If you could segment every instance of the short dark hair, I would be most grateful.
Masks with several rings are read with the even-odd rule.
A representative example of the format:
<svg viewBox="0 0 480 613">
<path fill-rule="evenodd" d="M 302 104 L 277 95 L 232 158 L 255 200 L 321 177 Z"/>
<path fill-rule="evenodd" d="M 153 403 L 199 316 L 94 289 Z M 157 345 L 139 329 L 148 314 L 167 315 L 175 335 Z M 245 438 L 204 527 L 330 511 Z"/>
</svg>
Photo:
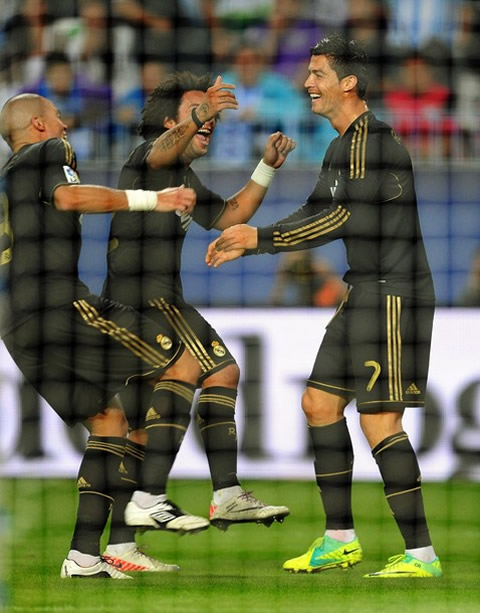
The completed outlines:
<svg viewBox="0 0 480 613">
<path fill-rule="evenodd" d="M 360 41 L 356 40 L 347 40 L 341 34 L 334 33 L 324 38 L 313 47 L 311 49 L 311 55 L 325 55 L 329 61 L 330 66 L 337 74 L 339 79 L 352 75 L 356 76 L 358 81 L 356 90 L 359 98 L 365 100 L 368 85 L 367 66 L 368 60 L 367 55 Z"/>
<path fill-rule="evenodd" d="M 45 66 L 47 69 L 53 66 L 60 64 L 71 65 L 70 59 L 67 54 L 61 51 L 52 51 L 47 53 L 45 57 Z"/>
<path fill-rule="evenodd" d="M 164 121 L 169 118 L 176 119 L 178 114 L 178 110 L 184 94 L 190 91 L 201 91 L 205 92 L 213 83 L 212 75 L 208 74 L 202 76 L 198 76 L 188 71 L 174 73 L 170 75 L 159 85 L 155 89 L 148 99 L 142 112 L 142 119 L 138 127 L 138 131 L 140 135 L 147 139 L 159 136 L 167 130 L 163 125 Z"/>
</svg>

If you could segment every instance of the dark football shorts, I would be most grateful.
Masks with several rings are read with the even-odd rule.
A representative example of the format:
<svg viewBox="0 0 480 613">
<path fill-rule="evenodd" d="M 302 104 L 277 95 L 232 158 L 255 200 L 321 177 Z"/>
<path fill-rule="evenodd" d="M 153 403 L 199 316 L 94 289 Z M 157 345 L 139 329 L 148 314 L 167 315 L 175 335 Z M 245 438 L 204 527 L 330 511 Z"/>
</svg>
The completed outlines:
<svg viewBox="0 0 480 613">
<path fill-rule="evenodd" d="M 28 319 L 2 338 L 7 349 L 25 377 L 66 423 L 72 424 L 92 416 L 108 406 L 108 401 L 131 381 L 139 377 L 156 378 L 180 357 L 184 349 L 165 317 L 154 321 L 141 315 L 133 309 L 105 299 L 90 295 L 62 308 L 56 308 Z"/>
<path fill-rule="evenodd" d="M 402 411 L 407 407 L 420 407 L 424 405 L 428 371 L 434 311 L 433 304 L 393 295 L 382 295 L 352 287 L 346 299 L 327 326 L 326 332 L 318 351 L 312 372 L 306 386 L 323 390 L 342 397 L 349 401 L 356 397 L 357 409 L 360 413 L 376 413 L 390 411 Z"/>
<path fill-rule="evenodd" d="M 156 321 L 162 321 L 165 317 L 188 351 L 198 360 L 202 370 L 199 380 L 199 384 L 209 376 L 236 362 L 223 341 L 216 331 L 195 308 L 186 302 L 177 300 L 173 303 L 162 298 L 150 300 L 151 307 L 142 311 L 144 315 Z M 132 429 L 143 427 L 144 416 L 151 404 L 152 389 L 144 381 L 136 379 L 121 392 L 120 397 Z"/>
</svg>

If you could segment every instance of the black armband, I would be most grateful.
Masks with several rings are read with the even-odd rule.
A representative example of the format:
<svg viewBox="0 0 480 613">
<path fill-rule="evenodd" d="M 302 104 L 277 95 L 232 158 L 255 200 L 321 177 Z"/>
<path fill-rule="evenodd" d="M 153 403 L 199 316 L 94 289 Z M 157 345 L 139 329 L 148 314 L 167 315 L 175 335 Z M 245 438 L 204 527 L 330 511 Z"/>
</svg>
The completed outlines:
<svg viewBox="0 0 480 613">
<path fill-rule="evenodd" d="M 199 130 L 203 125 L 205 123 L 203 122 L 198 118 L 195 108 L 193 108 L 191 112 L 191 116 L 192 120 L 196 125 Z"/>
</svg>

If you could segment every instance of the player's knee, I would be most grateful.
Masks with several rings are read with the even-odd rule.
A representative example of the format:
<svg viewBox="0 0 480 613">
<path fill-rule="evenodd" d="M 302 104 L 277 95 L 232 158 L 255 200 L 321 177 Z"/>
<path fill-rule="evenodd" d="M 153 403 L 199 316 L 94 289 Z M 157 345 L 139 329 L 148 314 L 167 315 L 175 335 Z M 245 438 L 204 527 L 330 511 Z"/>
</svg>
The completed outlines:
<svg viewBox="0 0 480 613">
<path fill-rule="evenodd" d="M 237 364 L 231 364 L 203 380 L 202 385 L 203 389 L 210 387 L 223 387 L 232 389 L 236 389 L 238 386 L 240 378 L 240 370 Z"/>
<path fill-rule="evenodd" d="M 311 392 L 310 388 L 306 388 L 303 393 L 301 403 L 302 409 L 306 417 L 308 423 L 313 423 L 315 420 L 319 412 L 319 407 L 315 400 L 314 396 Z"/>
<path fill-rule="evenodd" d="M 313 426 L 322 426 L 334 423 L 342 418 L 347 401 L 340 397 L 311 387 L 307 387 L 304 392 L 302 398 L 302 408 L 309 424 Z"/>
</svg>

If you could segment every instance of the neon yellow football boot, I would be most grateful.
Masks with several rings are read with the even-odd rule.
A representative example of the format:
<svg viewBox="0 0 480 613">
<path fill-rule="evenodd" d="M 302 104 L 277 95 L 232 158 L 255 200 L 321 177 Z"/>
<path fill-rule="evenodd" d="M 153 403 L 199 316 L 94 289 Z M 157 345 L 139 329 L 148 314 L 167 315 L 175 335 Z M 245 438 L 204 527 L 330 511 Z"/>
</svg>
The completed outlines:
<svg viewBox="0 0 480 613">
<path fill-rule="evenodd" d="M 328 536 L 324 536 L 315 540 L 306 553 L 298 557 L 286 561 L 283 565 L 283 569 L 290 572 L 299 573 L 313 573 L 335 568 L 348 569 L 361 562 L 363 558 L 363 553 L 360 545 L 358 539 L 345 543 L 333 539 Z"/>
<path fill-rule="evenodd" d="M 407 553 L 402 554 L 390 557 L 386 565 L 382 570 L 365 575 L 364 578 L 437 578 L 442 576 L 442 569 L 438 557 L 434 559 L 430 564 L 419 560 Z"/>
</svg>

